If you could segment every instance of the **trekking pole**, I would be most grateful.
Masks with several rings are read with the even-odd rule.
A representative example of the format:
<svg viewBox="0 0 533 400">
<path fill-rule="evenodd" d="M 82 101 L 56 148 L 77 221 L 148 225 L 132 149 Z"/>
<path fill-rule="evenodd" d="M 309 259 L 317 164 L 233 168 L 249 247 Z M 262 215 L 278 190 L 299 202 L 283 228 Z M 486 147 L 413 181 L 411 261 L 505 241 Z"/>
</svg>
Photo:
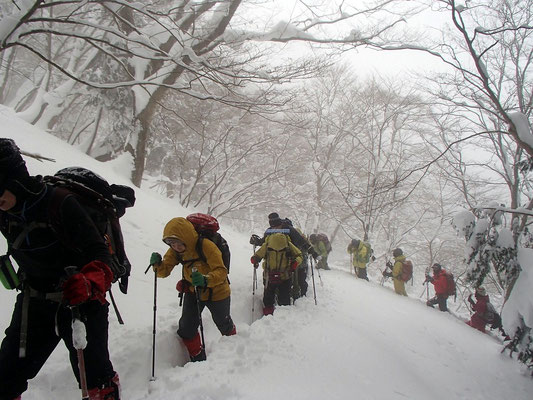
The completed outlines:
<svg viewBox="0 0 533 400">
<path fill-rule="evenodd" d="M 316 290 L 315 283 L 314 274 L 313 261 L 311 256 L 308 256 L 308 260 L 311 265 L 312 278 L 313 288 L 314 300 L 316 306 L 317 304 Z"/>
<path fill-rule="evenodd" d="M 355 268 L 353 264 L 353 260 L 354 256 L 353 253 L 350 253 L 350 273 L 352 273 L 352 269 L 354 274 L 357 278 L 357 274 L 355 272 Z"/>
<path fill-rule="evenodd" d="M 255 322 L 254 321 L 255 305 L 255 291 L 257 287 L 257 268 L 254 263 L 253 279 L 252 286 L 252 306 L 251 323 Z M 255 254 L 256 250 L 256 245 L 253 245 L 253 254 Z"/>
<path fill-rule="evenodd" d="M 108 291 L 110 295 L 111 302 L 115 311 L 119 324 L 123 325 L 124 323 L 114 298 L 111 288 Z"/>
<path fill-rule="evenodd" d="M 85 325 L 82 321 L 80 311 L 78 306 L 69 306 L 72 314 L 72 343 L 77 352 L 79 376 L 82 395 L 82 400 L 87 400 L 89 399 L 84 356 L 84 350 L 87 345 L 87 334 Z M 77 266 L 70 266 L 65 268 L 66 273 L 69 277 L 73 275 L 77 272 Z"/>
<path fill-rule="evenodd" d="M 201 315 L 200 304 L 200 296 L 198 290 L 199 289 L 195 286 L 194 288 L 196 297 L 197 311 L 198 315 L 199 323 L 201 338 L 201 347 L 205 354 L 205 341 L 204 336 L 203 323 Z M 192 267 L 192 272 L 196 272 L 198 271 L 196 267 Z M 206 358 L 207 360 L 207 355 Z"/>
<path fill-rule="evenodd" d="M 387 270 L 390 266 L 391 265 L 390 261 L 388 261 L 387 260 L 386 265 L 385 269 L 382 272 L 382 277 L 380 285 L 383 286 L 385 281 L 386 281 L 387 277 L 385 274 Z"/>
<path fill-rule="evenodd" d="M 153 314 L 153 320 L 152 343 L 152 373 L 150 381 L 155 381 L 156 377 L 155 376 L 155 369 L 156 347 L 156 329 L 157 297 L 157 267 L 155 267 L 154 272 L 154 291 Z M 144 273 L 146 274 L 150 268 L 154 264 L 150 264 Z"/>
</svg>

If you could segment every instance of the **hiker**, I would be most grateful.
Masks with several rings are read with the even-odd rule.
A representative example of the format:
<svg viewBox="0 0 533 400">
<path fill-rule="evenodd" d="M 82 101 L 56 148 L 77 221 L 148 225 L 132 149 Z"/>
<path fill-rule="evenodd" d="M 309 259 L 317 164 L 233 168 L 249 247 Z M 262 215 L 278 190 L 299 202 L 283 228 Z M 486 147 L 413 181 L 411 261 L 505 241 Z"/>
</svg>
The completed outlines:
<svg viewBox="0 0 533 400">
<path fill-rule="evenodd" d="M 21 281 L 11 321 L 0 347 L 0 400 L 17 400 L 28 387 L 28 380 L 34 378 L 60 341 L 64 342 L 69 352 L 71 367 L 80 385 L 86 379 L 89 399 L 120 399 L 119 378 L 109 358 L 108 341 L 108 304 L 105 297 L 113 279 L 113 273 L 109 267 L 112 261 L 107 245 L 88 214 L 74 195 L 68 193 L 58 205 L 57 224 L 62 230 L 53 229 L 50 223 L 50 200 L 55 189 L 50 184 L 45 184 L 39 176 L 30 176 L 19 149 L 13 140 L 1 138 L 0 145 L 0 230 L 7 240 L 8 254 L 19 266 L 18 276 Z M 87 343 L 83 353 L 85 371 L 78 369 L 78 351 L 74 348 L 72 331 L 73 315 L 79 310 L 86 328 Z M 74 273 L 68 273 L 66 267 L 75 267 Z M 9 268 L 5 261 L 2 269 Z"/>
<path fill-rule="evenodd" d="M 352 263 L 357 277 L 369 281 L 367 274 L 367 265 L 370 260 L 375 260 L 375 257 L 373 255 L 373 250 L 369 244 L 365 242 L 358 239 L 352 239 L 348 246 L 347 251 L 352 257 Z"/>
<path fill-rule="evenodd" d="M 426 305 L 433 308 L 437 303 L 440 311 L 448 311 L 447 307 L 448 291 L 448 280 L 446 276 L 446 271 L 439 263 L 435 263 L 432 265 L 433 277 L 428 274 L 426 275 L 426 279 L 424 283 L 429 282 L 434 285 L 435 295 L 433 298 L 427 300 Z"/>
<path fill-rule="evenodd" d="M 273 222 L 273 227 L 274 231 L 270 234 L 267 230 L 264 242 L 251 258 L 251 262 L 255 268 L 258 268 L 260 262 L 263 258 L 263 282 L 264 286 L 263 305 L 263 315 L 272 315 L 275 308 L 275 302 L 276 296 L 278 305 L 290 305 L 291 276 L 296 270 L 302 261 L 302 253 L 291 241 L 289 235 L 285 233 L 277 232 L 277 222 Z"/>
<path fill-rule="evenodd" d="M 405 288 L 405 282 L 401 278 L 402 276 L 403 262 L 406 261 L 406 257 L 403 252 L 401 248 L 394 249 L 392 254 L 395 260 L 394 264 L 388 262 L 387 267 L 391 269 L 391 272 L 387 272 L 387 268 L 383 273 L 384 276 L 392 277 L 393 279 L 394 289 L 396 293 L 400 295 L 407 296 Z"/>
<path fill-rule="evenodd" d="M 268 216 L 269 227 L 262 238 L 256 235 L 252 235 L 249 243 L 260 247 L 264 242 L 265 238 L 272 229 L 288 229 L 291 242 L 302 252 L 302 258 L 303 260 L 296 271 L 297 279 L 297 283 L 299 290 L 294 289 L 293 291 L 295 295 L 294 298 L 298 298 L 300 296 L 306 296 L 308 286 L 307 281 L 307 268 L 308 270 L 307 254 L 309 254 L 318 262 L 320 261 L 321 257 L 315 250 L 313 246 L 306 237 L 299 229 L 294 227 L 291 220 L 287 218 L 282 219 L 277 212 L 272 212 Z"/>
<path fill-rule="evenodd" d="M 293 285 L 293 298 L 296 299 L 302 296 L 306 296 L 308 287 L 307 279 L 308 269 L 308 255 L 311 254 L 316 259 L 319 257 L 312 245 L 301 230 L 293 225 L 291 220 L 285 217 L 281 226 L 290 230 L 289 237 L 291 237 L 291 241 L 302 252 L 302 261 L 299 265 L 295 273 L 295 277 Z"/>
<path fill-rule="evenodd" d="M 202 248 L 206 261 L 201 258 L 196 249 L 196 244 L 199 237 L 192 223 L 185 218 L 178 217 L 170 220 L 166 225 L 163 232 L 163 242 L 170 247 L 162 258 L 159 253 L 152 253 L 150 262 L 159 278 L 167 278 L 177 264 L 182 264 L 182 279 L 178 281 L 176 288 L 183 296 L 183 306 L 177 334 L 182 340 L 188 351 L 190 358 L 193 362 L 206 360 L 205 349 L 201 340 L 199 330 L 201 313 L 205 306 L 210 310 L 213 321 L 222 335 L 229 336 L 236 334 L 236 328 L 230 315 L 230 286 L 228 280 L 228 271 L 224 264 L 221 251 L 211 240 L 201 240 Z M 200 301 L 197 303 L 197 295 Z"/>
<path fill-rule="evenodd" d="M 475 291 L 475 296 L 476 300 L 472 299 L 472 295 L 469 296 L 468 299 L 474 313 L 469 321 L 466 322 L 466 324 L 484 333 L 487 331 L 485 329 L 487 322 L 484 317 L 488 307 L 486 303 L 489 303 L 489 297 L 486 292 L 485 288 L 480 286 Z"/>
<path fill-rule="evenodd" d="M 329 240 L 325 234 L 310 234 L 309 240 L 313 246 L 314 250 L 319 254 L 321 260 L 318 260 L 316 268 L 321 269 L 330 270 L 328 263 L 328 256 L 331 249 L 331 245 L 329 244 Z"/>
</svg>

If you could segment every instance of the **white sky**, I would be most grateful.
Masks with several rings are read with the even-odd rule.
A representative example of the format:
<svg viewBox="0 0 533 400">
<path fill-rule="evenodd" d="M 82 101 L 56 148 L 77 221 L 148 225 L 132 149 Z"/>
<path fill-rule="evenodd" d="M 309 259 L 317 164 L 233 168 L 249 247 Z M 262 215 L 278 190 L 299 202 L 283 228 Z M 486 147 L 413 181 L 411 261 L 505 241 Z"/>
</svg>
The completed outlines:
<svg viewBox="0 0 533 400">
<path fill-rule="evenodd" d="M 295 306 L 278 308 L 274 316 L 260 319 L 251 324 L 252 287 L 251 247 L 248 243 L 250 232 L 239 233 L 223 227 L 222 234 L 228 239 L 232 252 L 231 282 L 232 292 L 232 315 L 237 326 L 238 335 L 221 338 L 206 310 L 203 315 L 208 361 L 201 363 L 187 363 L 186 351 L 175 335 L 180 312 L 175 285 L 182 275 L 178 266 L 168 279 L 158 280 L 156 381 L 150 383 L 152 346 L 153 274 L 144 274 L 152 251 L 166 251 L 161 239 L 163 226 L 171 218 L 192 212 L 148 190 L 137 190 L 137 204 L 122 218 L 127 250 L 133 266 L 129 295 L 113 290 L 126 324 L 120 327 L 112 310 L 110 316 L 110 348 L 112 360 L 121 378 L 124 400 L 167 400 L 171 399 L 206 400 L 339 399 L 381 400 L 385 399 L 438 400 L 462 399 L 475 400 L 530 400 L 533 395 L 533 383 L 519 363 L 500 353 L 501 345 L 496 337 L 483 334 L 469 327 L 457 317 L 425 307 L 425 289 L 420 283 L 423 277 L 416 277 L 414 286 L 408 285 L 409 299 L 393 294 L 389 281 L 383 288 L 379 284 L 379 265 L 370 265 L 370 283 L 357 280 L 349 272 L 348 256 L 331 261 L 332 271 L 321 271 L 322 284 L 315 273 L 318 305 L 314 305 L 311 285 L 310 297 L 299 300 Z M 16 119 L 8 109 L 0 107 L 0 136 L 14 138 L 23 150 L 42 154 L 57 159 L 56 163 L 42 162 L 26 158 L 31 174 L 50 174 L 65 166 L 79 165 L 92 169 L 114 183 L 128 184 L 127 162 L 123 159 L 104 164 L 89 158 L 59 140 Z M 26 400 L 69 400 L 80 397 L 64 349 L 61 344 L 22 398 Z M 0 331 L 4 331 L 9 321 L 15 294 L 1 288 L 0 293 Z M 255 307 L 259 311 L 262 286 L 260 281 Z"/>
</svg>

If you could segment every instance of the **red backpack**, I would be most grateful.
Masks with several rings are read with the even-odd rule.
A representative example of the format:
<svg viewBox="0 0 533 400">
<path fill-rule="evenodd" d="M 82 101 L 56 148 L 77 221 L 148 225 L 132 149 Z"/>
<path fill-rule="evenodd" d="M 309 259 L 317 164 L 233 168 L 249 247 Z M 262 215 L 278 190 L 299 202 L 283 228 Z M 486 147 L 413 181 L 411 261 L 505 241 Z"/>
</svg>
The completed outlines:
<svg viewBox="0 0 533 400">
<path fill-rule="evenodd" d="M 203 251 L 202 243 L 203 239 L 207 239 L 213 242 L 218 247 L 222 254 L 223 261 L 229 273 L 231 256 L 229 247 L 227 241 L 218 232 L 220 227 L 216 217 L 202 213 L 195 213 L 187 216 L 186 219 L 193 225 L 199 236 L 196 246 L 196 250 L 201 259 L 205 262 L 206 258 Z"/>
<path fill-rule="evenodd" d="M 453 273 L 449 272 L 450 271 L 445 271 L 446 278 L 447 284 L 447 295 L 450 296 L 455 296 L 456 294 L 456 286 L 455 279 Z"/>
<path fill-rule="evenodd" d="M 413 273 L 413 265 L 411 261 L 409 260 L 404 260 L 402 263 L 402 269 L 400 278 L 403 282 L 407 282 L 412 279 Z"/>
</svg>

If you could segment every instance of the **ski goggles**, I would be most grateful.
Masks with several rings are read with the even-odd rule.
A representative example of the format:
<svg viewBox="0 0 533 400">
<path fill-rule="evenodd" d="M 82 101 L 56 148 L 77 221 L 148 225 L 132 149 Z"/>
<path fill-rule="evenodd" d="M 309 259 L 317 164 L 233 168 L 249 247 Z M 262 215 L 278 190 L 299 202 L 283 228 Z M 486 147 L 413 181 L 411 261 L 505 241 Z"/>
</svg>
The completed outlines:
<svg viewBox="0 0 533 400">
<path fill-rule="evenodd" d="M 163 242 L 169 246 L 178 245 L 186 246 L 185 245 L 185 243 L 177 238 L 170 237 L 168 238 L 163 239 Z"/>
</svg>

